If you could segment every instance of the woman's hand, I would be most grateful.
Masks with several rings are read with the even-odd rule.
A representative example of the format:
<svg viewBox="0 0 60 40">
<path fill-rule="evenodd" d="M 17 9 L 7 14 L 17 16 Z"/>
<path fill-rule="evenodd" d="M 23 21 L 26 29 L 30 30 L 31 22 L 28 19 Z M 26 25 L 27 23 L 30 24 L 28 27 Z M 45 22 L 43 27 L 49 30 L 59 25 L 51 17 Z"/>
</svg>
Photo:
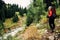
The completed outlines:
<svg viewBox="0 0 60 40">
<path fill-rule="evenodd" d="M 48 14 L 47 17 L 48 18 L 49 18 Z"/>
</svg>

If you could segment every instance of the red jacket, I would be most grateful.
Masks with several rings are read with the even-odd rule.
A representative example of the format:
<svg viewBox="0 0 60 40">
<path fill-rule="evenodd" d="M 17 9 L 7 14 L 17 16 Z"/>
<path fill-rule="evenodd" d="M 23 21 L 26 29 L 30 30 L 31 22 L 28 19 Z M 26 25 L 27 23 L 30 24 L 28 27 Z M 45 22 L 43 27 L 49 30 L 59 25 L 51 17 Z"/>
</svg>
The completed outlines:
<svg viewBox="0 0 60 40">
<path fill-rule="evenodd" d="M 56 15 L 56 10 L 54 9 L 50 9 L 52 10 L 48 11 L 48 16 L 51 17 L 54 12 Z"/>
</svg>

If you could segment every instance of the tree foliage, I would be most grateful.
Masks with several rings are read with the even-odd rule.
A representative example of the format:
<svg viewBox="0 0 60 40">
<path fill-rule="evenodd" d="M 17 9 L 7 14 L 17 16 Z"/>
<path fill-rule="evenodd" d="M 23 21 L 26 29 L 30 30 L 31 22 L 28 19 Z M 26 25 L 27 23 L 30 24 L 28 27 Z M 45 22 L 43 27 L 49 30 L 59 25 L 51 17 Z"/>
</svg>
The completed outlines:
<svg viewBox="0 0 60 40">
<path fill-rule="evenodd" d="M 60 0 L 59 1 L 59 6 L 60 4 Z"/>
<path fill-rule="evenodd" d="M 20 15 L 23 16 L 23 14 L 27 14 L 27 9 L 22 7 L 22 9 L 20 6 L 19 11 Z"/>
<path fill-rule="evenodd" d="M 46 4 L 45 10 L 47 11 L 48 7 L 51 6 L 53 5 L 51 4 L 55 4 L 55 5 L 57 9 L 60 3 L 60 0 L 43 0 L 44 4 Z"/>
<path fill-rule="evenodd" d="M 0 20 L 3 21 L 5 20 L 5 5 L 4 1 L 0 0 Z"/>
<path fill-rule="evenodd" d="M 7 6 L 6 12 L 6 16 L 5 14 L 6 18 L 10 18 L 14 16 L 16 11 L 18 11 L 18 5 L 12 4 L 14 5 L 9 4 L 5 5 Z"/>
<path fill-rule="evenodd" d="M 40 19 L 41 18 L 40 15 L 42 15 L 43 14 L 44 16 L 43 9 L 45 8 L 43 7 L 43 1 L 42 0 L 33 0 L 33 3 L 30 4 L 30 8 L 28 9 L 28 12 L 27 12 L 27 21 L 29 21 L 29 22 L 27 22 L 29 24 L 30 23 L 31 24 L 32 22 L 38 23 Z M 30 19 L 30 16 L 32 19 L 31 20 L 28 20 L 28 17 Z M 30 22 L 31 22 L 31 23 Z"/>
</svg>

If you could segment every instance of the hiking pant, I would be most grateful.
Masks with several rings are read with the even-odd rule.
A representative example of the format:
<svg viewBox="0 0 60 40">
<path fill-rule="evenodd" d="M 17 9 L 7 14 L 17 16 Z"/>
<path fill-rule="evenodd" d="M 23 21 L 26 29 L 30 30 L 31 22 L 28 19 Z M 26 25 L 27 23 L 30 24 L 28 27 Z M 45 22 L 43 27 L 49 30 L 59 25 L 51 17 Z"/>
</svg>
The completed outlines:
<svg viewBox="0 0 60 40">
<path fill-rule="evenodd" d="M 49 18 L 49 25 L 51 30 L 53 31 L 55 29 L 54 18 Z"/>
</svg>

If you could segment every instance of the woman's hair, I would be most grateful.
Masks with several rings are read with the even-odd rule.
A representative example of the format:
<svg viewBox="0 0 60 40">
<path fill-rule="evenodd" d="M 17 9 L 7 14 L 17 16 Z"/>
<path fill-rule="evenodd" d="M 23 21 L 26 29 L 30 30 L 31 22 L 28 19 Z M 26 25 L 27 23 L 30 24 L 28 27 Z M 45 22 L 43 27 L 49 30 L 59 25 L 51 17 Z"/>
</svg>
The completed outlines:
<svg viewBox="0 0 60 40">
<path fill-rule="evenodd" d="M 51 10 L 52 8 L 52 6 L 50 6 L 49 5 L 48 10 Z"/>
</svg>

